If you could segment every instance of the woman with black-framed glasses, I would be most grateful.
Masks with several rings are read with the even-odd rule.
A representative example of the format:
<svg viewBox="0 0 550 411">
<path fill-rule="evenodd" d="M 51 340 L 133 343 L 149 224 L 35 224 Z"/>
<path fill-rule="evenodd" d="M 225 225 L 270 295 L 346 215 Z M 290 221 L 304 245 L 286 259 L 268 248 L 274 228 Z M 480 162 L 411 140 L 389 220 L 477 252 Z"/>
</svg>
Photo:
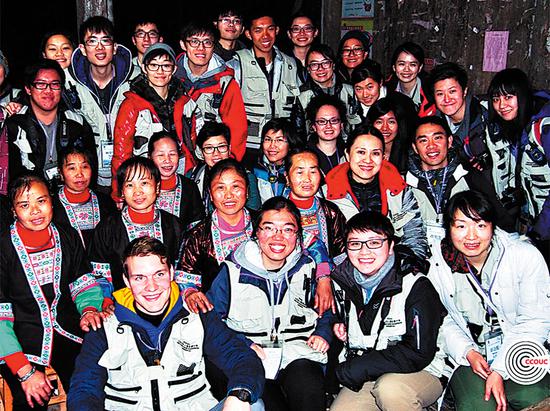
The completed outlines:
<svg viewBox="0 0 550 411">
<path fill-rule="evenodd" d="M 157 43 L 150 46 L 145 52 L 141 63 L 142 73 L 131 82 L 130 90 L 125 93 L 125 98 L 120 107 L 115 124 L 114 135 L 114 148 L 112 164 L 113 177 L 123 161 L 133 156 L 147 156 L 148 142 L 154 133 L 167 132 L 178 136 L 180 147 L 182 152 L 178 172 L 182 174 L 195 164 L 192 154 L 192 143 L 191 131 L 187 131 L 184 116 L 185 109 L 188 103 L 193 104 L 185 92 L 180 81 L 173 76 L 176 70 L 176 58 L 173 49 L 168 45 L 161 43 Z M 113 198 L 121 204 L 120 199 L 116 197 L 116 178 L 113 178 Z"/>
<path fill-rule="evenodd" d="M 338 321 L 333 328 L 336 337 L 345 343 L 345 349 L 340 355 L 340 362 L 336 369 L 336 375 L 343 387 L 331 407 L 334 411 L 354 409 L 369 410 L 420 410 L 436 402 L 444 389 L 437 376 L 425 370 L 436 354 L 438 330 L 444 315 L 444 311 L 436 291 L 424 274 L 417 272 L 417 268 L 407 266 L 401 250 L 394 248 L 395 237 L 392 222 L 378 211 L 363 211 L 350 219 L 346 226 L 346 248 L 348 258 L 330 274 L 336 285 L 336 297 L 338 308 Z"/>
</svg>

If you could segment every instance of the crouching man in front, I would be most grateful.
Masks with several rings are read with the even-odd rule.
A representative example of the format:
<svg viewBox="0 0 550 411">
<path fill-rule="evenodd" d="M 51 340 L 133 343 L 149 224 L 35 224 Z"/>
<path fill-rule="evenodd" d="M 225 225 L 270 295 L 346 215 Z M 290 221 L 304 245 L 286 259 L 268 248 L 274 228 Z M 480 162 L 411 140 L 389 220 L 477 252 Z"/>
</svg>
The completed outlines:
<svg viewBox="0 0 550 411">
<path fill-rule="evenodd" d="M 257 400 L 261 395 L 264 383 L 264 371 L 261 362 L 254 352 L 221 322 L 214 310 L 205 314 L 192 314 L 185 305 L 173 277 L 174 273 L 166 247 L 158 240 L 146 236 L 130 242 L 123 255 L 125 288 L 114 293 L 115 303 L 115 314 L 105 321 L 102 328 L 87 334 L 73 374 L 68 401 L 69 410 L 211 410 L 263 410 L 263 403 Z M 229 378 L 227 398 L 219 405 L 210 392 L 210 387 L 205 377 L 204 362 L 205 355 L 221 369 Z"/>
<path fill-rule="evenodd" d="M 346 225 L 346 237 L 347 259 L 334 269 L 331 276 L 336 285 L 335 298 L 338 303 L 341 322 L 334 325 L 334 334 L 346 344 L 335 373 L 343 387 L 331 407 L 331 411 L 352 410 L 364 410 L 419 411 L 437 401 L 443 390 L 439 379 L 424 369 L 431 363 L 436 352 L 438 331 L 445 311 L 435 289 L 423 273 L 427 267 L 409 267 L 405 254 L 408 249 L 404 247 L 398 251 L 394 244 L 394 229 L 389 219 L 378 212 L 368 212 L 364 211 L 351 218 Z"/>
</svg>

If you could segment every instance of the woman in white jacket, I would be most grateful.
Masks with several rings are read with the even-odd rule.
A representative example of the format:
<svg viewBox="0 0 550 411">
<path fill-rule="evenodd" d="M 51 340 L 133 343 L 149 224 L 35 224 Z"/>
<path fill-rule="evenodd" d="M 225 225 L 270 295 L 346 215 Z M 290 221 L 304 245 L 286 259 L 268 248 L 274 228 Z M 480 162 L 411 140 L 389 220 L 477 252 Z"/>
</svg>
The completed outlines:
<svg viewBox="0 0 550 411">
<path fill-rule="evenodd" d="M 444 218 L 448 236 L 433 246 L 429 276 L 438 291 L 448 313 L 441 328 L 444 350 L 455 367 L 449 386 L 455 398 L 457 410 L 492 410 L 521 409 L 544 399 L 550 391 L 550 379 L 548 374 L 539 382 L 528 385 L 520 385 L 511 380 L 506 364 L 506 355 L 514 343 L 531 340 L 543 344 L 550 331 L 549 273 L 543 257 L 534 246 L 495 227 L 496 216 L 493 207 L 481 193 L 473 191 L 464 191 L 450 198 Z"/>
</svg>

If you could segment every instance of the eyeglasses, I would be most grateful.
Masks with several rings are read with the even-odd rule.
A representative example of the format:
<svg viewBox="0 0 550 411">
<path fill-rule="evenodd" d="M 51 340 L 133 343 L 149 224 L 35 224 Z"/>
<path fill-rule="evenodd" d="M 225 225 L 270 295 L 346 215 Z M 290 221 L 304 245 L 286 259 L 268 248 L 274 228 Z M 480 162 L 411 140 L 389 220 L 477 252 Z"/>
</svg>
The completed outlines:
<svg viewBox="0 0 550 411">
<path fill-rule="evenodd" d="M 224 17 L 218 20 L 218 22 L 220 22 L 226 25 L 234 25 L 234 26 L 238 25 L 242 25 L 242 20 L 238 18 L 234 18 Z"/>
<path fill-rule="evenodd" d="M 277 138 L 265 137 L 263 141 L 265 143 L 269 145 L 273 143 L 273 144 L 277 145 L 281 145 L 287 142 L 288 141 L 284 138 Z"/>
<path fill-rule="evenodd" d="M 342 49 L 342 55 L 347 56 L 351 55 L 351 54 L 355 55 L 360 53 L 364 51 L 364 48 L 362 47 L 359 47 L 355 48 L 346 48 Z"/>
<path fill-rule="evenodd" d="M 101 42 L 101 45 L 107 47 L 107 46 L 111 46 L 115 43 L 112 37 L 103 37 L 99 39 L 95 37 L 92 37 L 85 41 L 85 45 L 89 47 L 97 47 Z"/>
<path fill-rule="evenodd" d="M 325 126 L 330 123 L 331 125 L 335 125 L 340 123 L 341 121 L 341 119 L 337 118 L 326 119 L 322 118 L 321 119 L 317 119 L 316 118 L 315 123 L 320 126 Z"/>
<path fill-rule="evenodd" d="M 150 71 L 157 71 L 160 69 L 164 72 L 168 72 L 173 71 L 174 67 L 174 64 L 162 64 L 152 63 L 148 63 L 147 65 L 146 63 L 146 68 Z"/>
<path fill-rule="evenodd" d="M 350 251 L 357 251 L 361 250 L 364 244 L 368 249 L 379 249 L 383 246 L 384 242 L 388 240 L 388 238 L 379 238 L 375 239 L 371 239 L 364 241 L 357 240 L 347 241 L 347 249 Z"/>
<path fill-rule="evenodd" d="M 50 83 L 38 81 L 30 84 L 36 89 L 39 90 L 45 90 L 49 87 L 52 90 L 60 90 L 62 87 L 62 83 L 57 81 L 55 81 Z"/>
<path fill-rule="evenodd" d="M 216 150 L 220 153 L 222 154 L 228 152 L 229 148 L 229 145 L 227 144 L 222 144 L 224 145 L 214 146 L 206 146 L 202 148 L 203 153 L 208 154 L 213 154 Z"/>
<path fill-rule="evenodd" d="M 294 34 L 298 34 L 301 31 L 306 32 L 304 33 L 310 34 L 314 32 L 315 28 L 315 27 L 311 25 L 308 25 L 304 26 L 294 26 L 290 27 L 289 31 Z"/>
<path fill-rule="evenodd" d="M 205 48 L 211 48 L 214 46 L 214 42 L 210 39 L 200 40 L 192 38 L 191 39 L 187 39 L 186 42 L 193 48 L 197 48 L 201 45 Z"/>
<path fill-rule="evenodd" d="M 321 68 L 326 69 L 330 67 L 334 63 L 330 60 L 324 60 L 320 62 L 313 62 L 308 65 L 308 68 L 312 71 L 316 71 L 320 69 Z"/>
<path fill-rule="evenodd" d="M 142 39 L 146 37 L 146 36 L 154 40 L 159 38 L 160 36 L 159 32 L 155 31 L 156 30 L 147 31 L 141 30 L 137 30 L 134 34 L 135 37 L 138 38 Z"/>
<path fill-rule="evenodd" d="M 281 227 L 283 228 L 278 228 L 272 225 L 265 225 L 257 227 L 264 232 L 266 236 L 270 237 L 275 235 L 278 233 L 282 234 L 285 238 L 290 238 L 297 234 L 297 230 L 294 228 L 289 226 Z"/>
</svg>

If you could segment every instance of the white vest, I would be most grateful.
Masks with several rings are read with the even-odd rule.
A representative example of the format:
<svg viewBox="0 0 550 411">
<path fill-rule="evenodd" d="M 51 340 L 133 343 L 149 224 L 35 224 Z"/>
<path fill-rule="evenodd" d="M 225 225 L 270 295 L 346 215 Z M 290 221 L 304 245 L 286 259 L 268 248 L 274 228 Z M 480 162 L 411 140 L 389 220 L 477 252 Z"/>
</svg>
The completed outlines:
<svg viewBox="0 0 550 411">
<path fill-rule="evenodd" d="M 210 392 L 204 369 L 203 346 L 204 331 L 199 315 L 191 313 L 173 324 L 170 336 L 163 351 L 159 364 L 148 367 L 139 352 L 132 329 L 129 325 L 121 325 L 113 315 L 103 323 L 109 347 L 98 363 L 108 370 L 108 380 L 105 389 L 105 409 L 110 410 L 152 410 L 152 384 L 156 381 L 158 388 L 160 408 L 164 410 L 203 410 L 212 408 L 217 402 Z"/>
<path fill-rule="evenodd" d="M 314 350 L 305 343 L 314 331 L 317 324 L 318 314 L 311 308 L 307 308 L 305 298 L 304 283 L 308 277 L 312 284 L 315 280 L 315 263 L 311 261 L 304 265 L 290 278 L 290 284 L 280 304 L 272 308 L 269 300 L 264 291 L 252 284 L 239 283 L 240 267 L 230 261 L 225 261 L 229 268 L 230 290 L 230 306 L 227 319 L 227 325 L 235 331 L 241 333 L 257 344 L 261 344 L 270 338 L 274 317 L 280 319 L 278 330 L 279 341 L 283 340 L 281 369 L 285 368 L 291 362 L 298 359 L 307 359 L 321 363 L 327 363 L 327 355 Z"/>
</svg>

